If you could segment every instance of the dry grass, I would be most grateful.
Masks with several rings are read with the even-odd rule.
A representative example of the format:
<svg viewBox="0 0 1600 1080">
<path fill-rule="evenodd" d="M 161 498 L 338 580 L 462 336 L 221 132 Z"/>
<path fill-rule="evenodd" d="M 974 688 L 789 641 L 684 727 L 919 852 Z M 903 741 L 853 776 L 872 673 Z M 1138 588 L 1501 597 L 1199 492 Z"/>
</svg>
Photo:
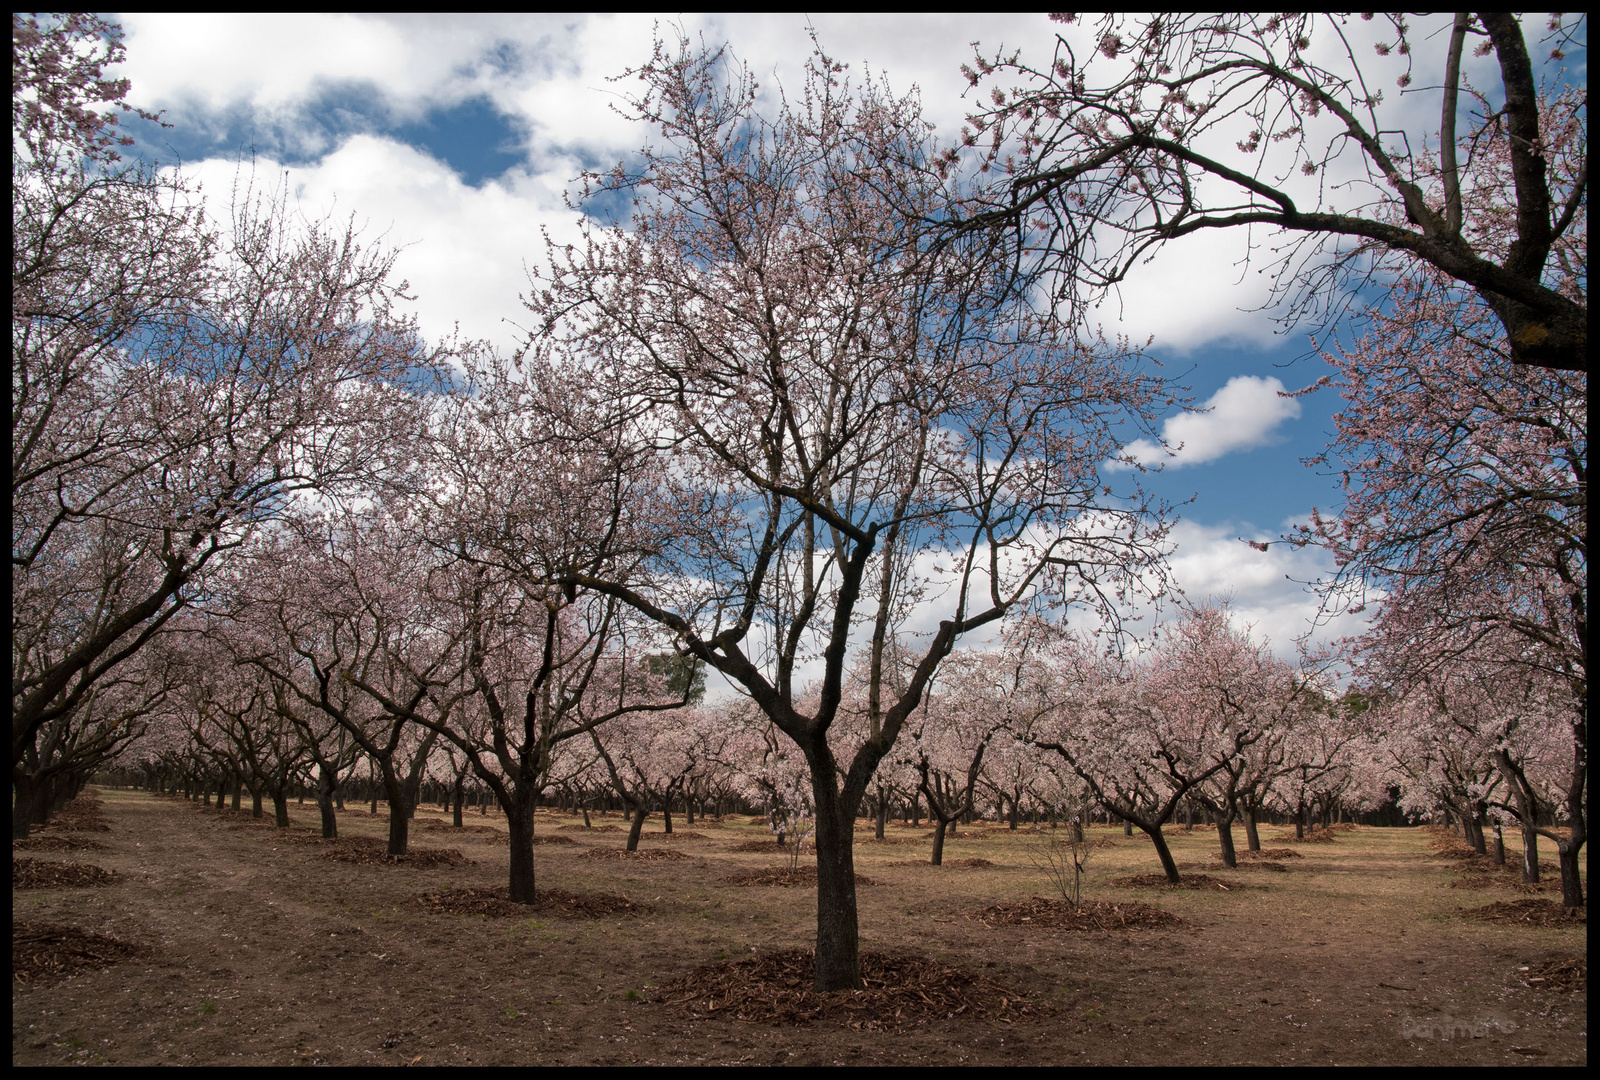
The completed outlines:
<svg viewBox="0 0 1600 1080">
<path fill-rule="evenodd" d="M 941 872 L 927 867 L 926 826 L 890 825 L 891 845 L 858 836 L 856 870 L 878 884 L 858 890 L 862 947 L 932 985 L 956 987 L 972 1004 L 939 1001 L 921 1019 L 893 1001 L 888 977 L 837 1005 L 814 995 L 801 963 L 814 942 L 817 892 L 809 886 L 735 888 L 726 878 L 783 877 L 767 825 L 732 818 L 691 844 L 650 843 L 643 856 L 579 857 L 595 843 L 536 848 L 541 899 L 616 897 L 632 907 L 604 912 L 510 905 L 502 816 L 448 836 L 468 863 L 404 868 L 323 860 L 314 807 L 291 810 L 295 827 L 228 829 L 227 818 L 140 793 L 108 792 L 95 864 L 119 876 L 106 888 L 14 891 L 15 919 L 152 943 L 159 961 L 83 968 L 71 979 L 41 979 L 14 989 L 14 1064 L 417 1064 L 631 1066 L 636 1064 L 1089 1065 L 1369 1064 L 1494 1065 L 1523 1060 L 1519 1048 L 1542 1049 L 1541 1063 L 1586 1063 L 1586 993 L 1540 965 L 1584 955 L 1586 923 L 1482 922 L 1461 913 L 1508 896 L 1450 887 L 1458 874 L 1416 829 L 1340 829 L 1335 843 L 1271 846 L 1298 856 L 1244 855 L 1239 873 L 1208 871 L 1219 850 L 1215 830 L 1174 830 L 1168 837 L 1181 870 L 1203 870 L 1231 889 L 1146 890 L 1117 883 L 1160 870 L 1151 843 L 1101 826 L 1088 831 L 1101 844 L 1084 880 L 1084 915 L 1039 897 L 1050 884 L 1027 860 L 1027 832 L 963 827 L 946 849 L 947 861 L 987 861 Z M 1417 1041 L 1400 1021 L 1427 1013 L 1426 1001 L 1481 1002 L 1502 1025 L 1483 1038 Z M 341 833 L 382 849 L 388 820 L 353 810 L 339 814 Z M 539 834 L 576 836 L 578 817 L 540 813 Z M 1294 873 L 1248 872 L 1246 865 L 1288 864 Z"/>
</svg>

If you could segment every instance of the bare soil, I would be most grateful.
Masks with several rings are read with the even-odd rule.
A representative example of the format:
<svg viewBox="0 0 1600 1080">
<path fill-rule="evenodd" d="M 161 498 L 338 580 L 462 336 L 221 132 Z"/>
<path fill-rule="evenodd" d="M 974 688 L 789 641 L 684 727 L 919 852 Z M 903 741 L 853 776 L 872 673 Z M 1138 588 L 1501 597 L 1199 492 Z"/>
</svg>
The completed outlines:
<svg viewBox="0 0 1600 1080">
<path fill-rule="evenodd" d="M 93 889 L 58 883 L 13 892 L 13 1064 L 804 1064 L 1587 1064 L 1586 918 L 1483 920 L 1468 913 L 1507 900 L 1502 886 L 1451 888 L 1461 869 L 1419 829 L 1343 829 L 1295 849 L 1292 874 L 1216 870 L 1216 832 L 1197 828 L 1168 834 L 1179 865 L 1229 887 L 1154 891 L 1114 883 L 1159 870 L 1149 841 L 1094 828 L 1090 839 L 1113 839 L 1087 868 L 1084 918 L 1059 899 L 1029 859 L 1033 837 L 999 827 L 963 828 L 947 840 L 946 860 L 988 860 L 947 874 L 905 864 L 910 846 L 858 843 L 856 868 L 878 883 L 859 892 L 866 987 L 839 995 L 815 995 L 807 972 L 815 924 L 815 887 L 735 888 L 726 879 L 786 872 L 776 845 L 748 854 L 734 849 L 768 830 L 735 817 L 694 842 L 694 858 L 584 858 L 588 851 L 616 852 L 616 838 L 563 827 L 579 819 L 540 813 L 537 828 L 578 842 L 537 848 L 539 903 L 513 906 L 505 893 L 508 853 L 499 816 L 469 814 L 470 830 L 439 828 L 448 815 L 419 811 L 419 847 L 459 852 L 460 862 L 327 860 L 328 849 L 372 850 L 388 831 L 385 813 L 341 812 L 339 845 L 320 842 L 314 806 L 292 806 L 290 829 L 148 793 L 102 791 L 40 835 L 102 844 L 48 849 L 53 863 L 97 868 L 116 876 Z M 652 817 L 645 853 L 673 851 Z"/>
</svg>

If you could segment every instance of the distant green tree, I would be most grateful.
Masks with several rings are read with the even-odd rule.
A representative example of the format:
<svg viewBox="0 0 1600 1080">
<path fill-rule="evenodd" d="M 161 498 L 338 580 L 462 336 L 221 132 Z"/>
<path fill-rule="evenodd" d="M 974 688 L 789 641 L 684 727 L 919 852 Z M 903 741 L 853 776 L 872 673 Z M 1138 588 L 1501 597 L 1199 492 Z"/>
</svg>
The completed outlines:
<svg viewBox="0 0 1600 1080">
<path fill-rule="evenodd" d="M 646 656 L 645 661 L 648 672 L 653 676 L 664 677 L 666 681 L 665 693 L 676 698 L 684 698 L 689 706 L 698 706 L 704 698 L 706 681 L 704 666 L 699 660 L 674 653 L 663 653 Z"/>
</svg>

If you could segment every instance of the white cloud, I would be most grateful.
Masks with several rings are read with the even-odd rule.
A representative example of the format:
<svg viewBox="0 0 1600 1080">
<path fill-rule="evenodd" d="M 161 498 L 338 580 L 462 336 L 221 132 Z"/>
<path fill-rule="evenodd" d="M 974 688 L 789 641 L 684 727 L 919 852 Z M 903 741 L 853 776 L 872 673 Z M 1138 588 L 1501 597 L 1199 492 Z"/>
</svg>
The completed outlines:
<svg viewBox="0 0 1600 1080">
<path fill-rule="evenodd" d="M 1199 411 L 1187 411 L 1164 421 L 1163 440 L 1174 449 L 1170 456 L 1151 440 L 1139 439 L 1127 446 L 1127 454 L 1144 466 L 1165 464 L 1169 469 L 1208 462 L 1232 452 L 1277 442 L 1275 431 L 1282 422 L 1301 416 L 1299 400 L 1282 396 L 1285 387 L 1276 377 L 1235 376 L 1207 400 Z M 1112 471 L 1131 467 L 1122 462 L 1108 462 L 1106 467 Z"/>
<path fill-rule="evenodd" d="M 257 162 L 257 187 L 285 174 L 305 216 L 315 220 L 331 213 L 337 222 L 353 213 L 366 241 L 400 248 L 395 278 L 407 280 L 424 336 L 434 342 L 451 335 L 458 322 L 464 337 L 486 339 L 505 349 L 520 343 L 525 335 L 515 324 L 526 314 L 518 298 L 530 288 L 525 267 L 544 262 L 543 226 L 558 242 L 577 238 L 578 215 L 561 205 L 560 193 L 539 176 L 515 171 L 475 189 L 466 185 L 448 166 L 409 146 L 381 138 L 357 135 L 314 165 L 286 167 L 270 161 Z M 234 162 L 212 159 L 185 171 L 202 182 L 211 200 L 231 190 L 236 170 Z M 225 206 L 211 208 L 226 220 Z"/>
<path fill-rule="evenodd" d="M 1330 577 L 1335 567 L 1325 550 L 1313 547 L 1298 548 L 1258 529 L 1240 530 L 1229 524 L 1210 526 L 1182 520 L 1173 529 L 1174 550 L 1170 562 L 1174 581 L 1190 603 L 1226 598 L 1241 625 L 1250 624 L 1254 638 L 1269 641 L 1278 657 L 1292 661 L 1296 655 L 1295 641 L 1309 633 L 1314 643 L 1327 643 L 1343 635 L 1361 632 L 1366 622 L 1364 617 L 1344 615 L 1318 624 L 1319 600 L 1306 583 Z M 1251 541 L 1270 544 L 1265 552 L 1249 545 Z"/>
</svg>

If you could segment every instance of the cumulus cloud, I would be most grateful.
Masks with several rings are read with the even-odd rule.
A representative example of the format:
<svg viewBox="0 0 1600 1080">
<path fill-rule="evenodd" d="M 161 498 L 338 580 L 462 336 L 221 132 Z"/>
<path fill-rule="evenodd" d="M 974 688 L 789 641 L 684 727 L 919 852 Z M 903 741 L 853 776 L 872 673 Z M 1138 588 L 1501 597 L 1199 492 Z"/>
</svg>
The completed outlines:
<svg viewBox="0 0 1600 1080">
<path fill-rule="evenodd" d="M 1278 657 L 1291 661 L 1296 657 L 1296 641 L 1309 634 L 1312 644 L 1326 644 L 1342 636 L 1359 633 L 1366 626 L 1366 616 L 1339 615 L 1330 619 L 1319 618 L 1320 600 L 1307 583 L 1330 578 L 1335 568 L 1330 555 L 1316 547 L 1297 548 L 1259 530 L 1246 528 L 1244 537 L 1234 524 L 1209 525 L 1182 520 L 1174 528 L 1170 564 L 1174 582 L 1188 601 L 1196 603 L 1226 599 L 1241 625 L 1250 625 L 1252 636 L 1270 643 Z"/>
<path fill-rule="evenodd" d="M 1236 450 L 1244 450 L 1276 442 L 1278 425 L 1301 416 L 1301 405 L 1297 399 L 1281 396 L 1286 388 L 1276 377 L 1234 376 L 1197 410 L 1184 412 L 1164 422 L 1163 441 L 1173 449 L 1170 455 L 1151 440 L 1140 439 L 1127 446 L 1127 455 L 1144 466 L 1159 465 L 1173 468 L 1210 462 Z M 1106 467 L 1113 470 L 1130 468 L 1125 462 L 1109 462 Z"/>
<path fill-rule="evenodd" d="M 467 185 L 445 164 L 412 147 L 381 137 L 357 136 L 313 165 L 286 167 L 271 161 L 257 161 L 254 178 L 258 189 L 284 175 L 304 215 L 313 219 L 330 215 L 338 221 L 353 214 L 365 240 L 399 248 L 395 278 L 407 280 L 422 331 L 431 342 L 452 336 L 458 324 L 462 335 L 512 349 L 526 337 L 517 324 L 526 313 L 518 298 L 530 289 L 526 268 L 543 262 L 545 250 L 544 229 L 557 241 L 577 240 L 579 215 L 561 205 L 561 193 L 537 175 L 516 171 L 476 188 Z M 226 198 L 238 171 L 234 162 L 212 159 L 184 171 L 203 184 L 209 199 Z M 226 208 L 213 206 L 212 212 L 227 221 Z"/>
</svg>

